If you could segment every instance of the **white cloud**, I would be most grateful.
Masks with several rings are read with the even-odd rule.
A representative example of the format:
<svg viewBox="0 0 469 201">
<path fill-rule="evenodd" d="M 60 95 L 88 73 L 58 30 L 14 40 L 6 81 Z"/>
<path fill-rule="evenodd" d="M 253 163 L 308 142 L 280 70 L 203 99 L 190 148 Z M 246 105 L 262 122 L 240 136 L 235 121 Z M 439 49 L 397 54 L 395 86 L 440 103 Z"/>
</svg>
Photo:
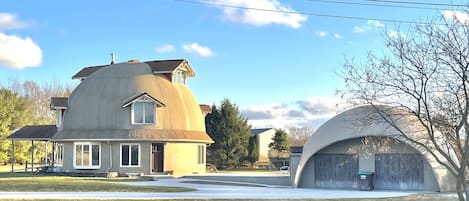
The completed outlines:
<svg viewBox="0 0 469 201">
<path fill-rule="evenodd" d="M 405 36 L 405 34 L 401 32 L 393 30 L 390 30 L 388 33 L 389 37 L 393 38 L 397 38 L 401 37 L 404 38 Z"/>
<path fill-rule="evenodd" d="M 320 125 L 334 116 L 341 110 L 337 106 L 339 100 L 332 97 L 313 97 L 311 98 L 290 103 L 271 103 L 262 105 L 258 105 L 242 108 L 241 112 L 244 117 L 248 118 L 248 122 L 255 128 L 270 127 L 287 129 L 293 127 L 303 127 L 305 126 L 314 128 L 318 128 Z"/>
<path fill-rule="evenodd" d="M 322 38 L 328 35 L 328 32 L 326 31 L 316 31 L 315 33 L 317 36 Z"/>
<path fill-rule="evenodd" d="M 213 56 L 215 55 L 213 51 L 209 48 L 207 46 L 203 46 L 196 43 L 191 43 L 193 44 L 184 44 L 182 47 L 186 52 L 198 55 L 204 57 L 208 57 Z"/>
<path fill-rule="evenodd" d="M 382 28 L 384 27 L 384 23 L 383 25 L 379 20 L 366 20 L 368 21 L 364 24 L 359 26 L 355 26 L 353 29 L 353 32 L 356 33 L 364 33 L 373 30 L 377 29 Z"/>
<path fill-rule="evenodd" d="M 469 14 L 460 11 L 448 10 L 444 10 L 443 12 L 443 16 L 448 19 L 452 20 L 456 23 L 467 25 L 469 25 Z"/>
<path fill-rule="evenodd" d="M 42 52 L 39 46 L 33 41 L 29 37 L 23 38 L 18 37 L 13 35 L 6 35 L 0 32 L 0 66 L 5 66 L 18 69 L 22 69 L 26 67 L 35 67 L 40 65 L 42 61 Z"/>
<path fill-rule="evenodd" d="M 279 24 L 287 26 L 293 28 L 300 28 L 303 22 L 307 20 L 307 17 L 303 15 L 295 13 L 296 11 L 286 6 L 281 4 L 278 0 L 211 0 L 212 3 L 226 5 L 235 6 L 233 7 L 224 7 L 223 10 L 224 16 L 227 20 L 235 22 L 239 22 L 252 25 L 258 26 L 262 26 L 272 24 Z M 241 7 L 252 8 L 254 9 L 249 9 L 233 8 L 235 7 Z M 269 11 L 256 10 L 257 9 L 273 10 Z"/>
<path fill-rule="evenodd" d="M 334 35 L 335 38 L 339 39 L 343 38 L 342 37 L 340 34 L 336 33 Z"/>
<path fill-rule="evenodd" d="M 167 53 L 174 52 L 176 51 L 176 47 L 174 45 L 170 44 L 166 44 L 155 48 L 155 51 L 159 53 Z"/>
<path fill-rule="evenodd" d="M 25 28 L 29 25 L 26 23 L 18 20 L 15 14 L 7 13 L 0 13 L 0 30 L 13 29 L 18 29 Z"/>
</svg>

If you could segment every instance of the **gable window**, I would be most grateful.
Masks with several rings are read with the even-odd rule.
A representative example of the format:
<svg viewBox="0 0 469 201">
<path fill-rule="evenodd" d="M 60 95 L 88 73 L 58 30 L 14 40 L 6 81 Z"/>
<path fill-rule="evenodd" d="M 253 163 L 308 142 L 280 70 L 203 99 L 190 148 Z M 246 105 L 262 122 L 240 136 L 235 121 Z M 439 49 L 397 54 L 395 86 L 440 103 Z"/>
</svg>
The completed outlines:
<svg viewBox="0 0 469 201">
<path fill-rule="evenodd" d="M 74 146 L 74 165 L 75 169 L 96 169 L 100 167 L 101 144 L 97 143 L 85 142 L 81 142 L 79 143 L 75 143 Z"/>
<path fill-rule="evenodd" d="M 146 92 L 142 92 L 131 97 L 124 101 L 124 103 L 122 107 L 127 108 L 125 107 L 131 106 L 131 124 L 155 124 L 157 119 L 156 111 L 157 107 L 165 107 L 165 104 L 150 95 Z"/>
<path fill-rule="evenodd" d="M 138 144 L 121 144 L 120 148 L 121 158 L 121 167 L 138 167 L 139 165 L 139 159 L 140 145 Z"/>
<path fill-rule="evenodd" d="M 184 84 L 186 83 L 186 79 L 185 72 L 181 70 L 177 70 L 172 73 L 172 82 L 175 83 L 179 83 Z"/>
<path fill-rule="evenodd" d="M 202 164 L 202 165 L 206 163 L 206 156 L 205 149 L 206 149 L 205 145 L 198 145 L 198 164 Z"/>
<path fill-rule="evenodd" d="M 133 124 L 154 124 L 155 122 L 155 104 L 154 102 L 144 101 L 137 101 L 133 103 L 132 108 L 132 116 Z"/>
</svg>

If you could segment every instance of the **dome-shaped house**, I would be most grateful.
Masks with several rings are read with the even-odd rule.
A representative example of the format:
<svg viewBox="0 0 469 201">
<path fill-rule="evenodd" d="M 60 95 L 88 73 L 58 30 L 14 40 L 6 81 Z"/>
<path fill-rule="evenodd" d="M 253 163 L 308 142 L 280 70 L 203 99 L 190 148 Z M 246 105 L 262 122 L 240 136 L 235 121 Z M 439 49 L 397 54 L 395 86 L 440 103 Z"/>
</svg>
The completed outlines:
<svg viewBox="0 0 469 201">
<path fill-rule="evenodd" d="M 63 121 L 59 118 L 57 134 L 53 137 L 54 141 L 61 144 L 63 151 L 63 163 L 62 170 L 68 172 L 107 173 L 105 172 L 156 174 L 189 174 L 205 172 L 205 155 L 206 145 L 214 142 L 205 132 L 204 118 L 198 103 L 185 84 L 185 78 L 194 76 L 194 73 L 186 60 L 172 60 L 141 62 L 135 60 L 103 66 L 88 67 L 83 69 L 72 78 L 81 80 L 80 84 L 75 88 L 68 100 L 68 105 L 57 109 L 59 116 L 63 116 Z"/>
</svg>

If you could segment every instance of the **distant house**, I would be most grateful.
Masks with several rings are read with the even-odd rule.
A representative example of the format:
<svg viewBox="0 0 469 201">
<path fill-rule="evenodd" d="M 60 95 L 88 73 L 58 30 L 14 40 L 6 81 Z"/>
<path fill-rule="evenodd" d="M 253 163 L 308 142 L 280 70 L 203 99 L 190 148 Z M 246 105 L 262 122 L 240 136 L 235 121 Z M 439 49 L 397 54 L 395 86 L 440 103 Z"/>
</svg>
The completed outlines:
<svg viewBox="0 0 469 201">
<path fill-rule="evenodd" d="M 269 160 L 268 155 L 269 149 L 270 151 L 269 144 L 274 141 L 271 139 L 274 137 L 275 133 L 275 129 L 271 128 L 262 128 L 260 129 L 251 129 L 251 137 L 255 137 L 256 139 L 257 145 L 259 152 L 259 162 L 268 162 Z"/>
<path fill-rule="evenodd" d="M 212 109 L 210 105 L 204 104 L 200 104 L 200 108 L 204 117 L 206 117 L 210 112 L 211 114 Z"/>
<path fill-rule="evenodd" d="M 99 66 L 86 67 L 72 77 L 82 81 L 73 91 L 70 97 L 55 97 L 51 99 L 51 109 L 56 111 L 57 117 L 57 131 L 48 139 L 54 142 L 56 154 L 56 163 L 61 163 L 63 172 L 107 173 L 114 172 L 125 174 L 171 174 L 180 175 L 185 174 L 204 173 L 206 169 L 206 145 L 214 142 L 206 133 L 203 113 L 195 98 L 185 84 L 186 78 L 196 76 L 187 60 L 162 60 L 142 62 L 134 59 L 128 62 Z"/>
</svg>

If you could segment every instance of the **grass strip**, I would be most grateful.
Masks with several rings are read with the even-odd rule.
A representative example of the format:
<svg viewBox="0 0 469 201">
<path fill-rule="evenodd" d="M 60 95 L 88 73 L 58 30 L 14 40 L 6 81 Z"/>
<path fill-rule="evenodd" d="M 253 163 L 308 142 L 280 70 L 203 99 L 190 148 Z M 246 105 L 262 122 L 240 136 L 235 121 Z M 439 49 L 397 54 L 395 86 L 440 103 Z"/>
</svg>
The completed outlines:
<svg viewBox="0 0 469 201">
<path fill-rule="evenodd" d="M 137 186 L 119 183 L 115 181 L 124 182 L 132 181 L 132 179 L 111 179 L 95 177 L 97 178 L 87 178 L 64 176 L 54 176 L 37 174 L 15 173 L 10 173 L 6 174 L 0 173 L 0 191 L 9 192 L 186 192 L 196 190 L 191 188 L 175 187 L 145 186 Z"/>
</svg>

